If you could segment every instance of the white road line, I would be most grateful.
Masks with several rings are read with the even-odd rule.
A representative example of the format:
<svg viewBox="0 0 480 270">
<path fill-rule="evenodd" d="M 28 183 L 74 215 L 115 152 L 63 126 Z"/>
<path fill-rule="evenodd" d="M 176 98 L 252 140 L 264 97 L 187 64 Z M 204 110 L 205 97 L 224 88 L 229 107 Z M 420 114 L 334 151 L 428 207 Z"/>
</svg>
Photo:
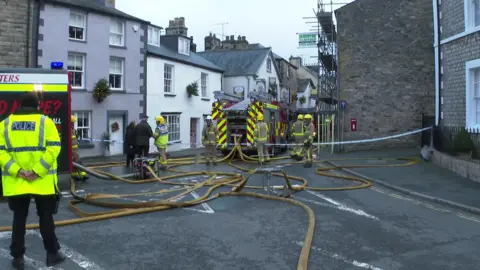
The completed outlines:
<svg viewBox="0 0 480 270">
<path fill-rule="evenodd" d="M 40 261 L 38 261 L 29 257 L 24 255 L 25 264 L 28 266 L 29 266 L 38 270 L 63 270 L 62 268 L 54 267 L 47 267 L 45 263 Z M 1 248 L 0 249 L 0 256 L 6 258 L 10 260 L 12 258 L 9 251 L 5 249 Z"/>
<path fill-rule="evenodd" d="M 306 190 L 308 193 L 313 195 L 328 202 L 332 204 L 337 208 L 344 211 L 350 212 L 357 215 L 367 217 L 372 219 L 379 220 L 378 218 L 374 216 L 369 214 L 362 210 L 356 209 L 351 208 L 332 199 L 318 193 L 308 190 Z"/>
<path fill-rule="evenodd" d="M 316 252 L 318 252 L 325 256 L 335 259 L 343 261 L 343 262 L 360 268 L 372 270 L 384 270 L 381 268 L 379 268 L 372 265 L 354 260 L 347 259 L 347 258 L 341 255 L 331 252 L 322 249 L 314 246 L 312 246 L 312 250 Z M 303 246 L 303 242 L 294 241 L 292 242 L 300 246 Z"/>
<path fill-rule="evenodd" d="M 462 218 L 470 220 L 476 222 L 480 223 L 480 220 L 476 219 L 472 217 L 467 216 L 460 214 L 458 214 L 456 215 Z"/>
<path fill-rule="evenodd" d="M 205 209 L 206 213 L 210 213 L 210 214 L 214 213 L 214 211 L 207 203 L 203 203 L 201 204 L 204 209 Z M 195 199 L 199 199 L 201 197 L 194 191 L 192 191 L 191 194 Z"/>
<path fill-rule="evenodd" d="M 349 208 L 341 208 L 335 205 L 330 204 L 316 201 L 314 200 L 306 199 L 301 197 L 295 196 L 295 199 L 314 204 L 323 206 L 335 209 L 352 213 L 351 209 Z M 380 220 L 379 219 L 373 216 L 370 216 L 360 215 L 371 219 L 378 220 Z M 358 215 L 357 211 L 361 211 L 362 210 L 358 210 L 352 209 L 356 212 L 353 212 L 353 213 Z"/>
</svg>

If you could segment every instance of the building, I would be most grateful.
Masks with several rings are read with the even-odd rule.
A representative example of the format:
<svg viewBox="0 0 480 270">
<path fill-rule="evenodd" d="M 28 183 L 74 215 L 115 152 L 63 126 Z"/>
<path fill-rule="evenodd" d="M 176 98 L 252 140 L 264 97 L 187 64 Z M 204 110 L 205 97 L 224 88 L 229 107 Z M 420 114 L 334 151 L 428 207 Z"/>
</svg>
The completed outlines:
<svg viewBox="0 0 480 270">
<path fill-rule="evenodd" d="M 358 0 L 335 10 L 338 26 L 339 88 L 340 100 L 346 100 L 346 110 L 340 113 L 339 118 L 343 120 L 341 134 L 343 140 L 350 140 L 376 138 L 397 134 L 422 128 L 422 116 L 433 116 L 435 111 L 434 62 L 433 51 L 431 47 L 433 36 L 433 14 L 431 0 Z M 420 134 L 366 144 L 353 144 L 345 145 L 345 149 L 350 149 L 421 146 Z M 350 124 L 356 121 L 356 125 Z"/>
<path fill-rule="evenodd" d="M 223 93 L 229 95 L 236 97 L 240 100 L 245 100 L 249 98 L 248 94 L 252 91 L 258 91 L 270 93 L 273 99 L 280 100 L 279 81 L 277 68 L 274 62 L 274 57 L 270 48 L 251 49 L 245 48 L 240 49 L 225 49 L 200 52 L 199 55 L 225 70 L 223 78 L 222 89 Z"/>
<path fill-rule="evenodd" d="M 265 48 L 262 46 L 257 46 L 253 48 L 250 46 L 248 41 L 245 36 L 241 36 L 239 35 L 235 41 L 235 35 L 226 36 L 225 40 L 222 41 L 218 38 L 217 38 L 215 34 L 210 33 L 209 35 L 204 38 L 204 42 L 205 51 L 217 50 L 221 50 L 244 49 L 250 49 Z"/>
<path fill-rule="evenodd" d="M 436 88 L 435 111 L 435 123 L 441 127 L 447 137 L 454 137 L 455 134 L 447 134 L 449 128 L 466 127 L 469 132 L 479 133 L 480 125 L 480 0 L 435 0 L 433 6 L 435 27 L 434 31 L 435 39 L 434 45 L 435 53 L 435 84 Z M 479 137 L 475 135 L 477 150 L 480 145 Z"/>
<path fill-rule="evenodd" d="M 296 108 L 300 111 L 310 112 L 315 110 L 316 101 L 314 97 L 312 97 L 312 95 L 311 91 L 315 89 L 315 85 L 311 79 L 298 79 L 298 90 L 297 95 Z"/>
<path fill-rule="evenodd" d="M 277 68 L 279 80 L 280 94 L 280 101 L 285 104 L 288 109 L 288 114 L 292 113 L 295 111 L 297 103 L 292 101 L 292 97 L 294 97 L 298 90 L 297 85 L 297 78 L 296 74 L 298 68 L 289 62 L 289 61 L 274 53 L 273 52 L 273 56 L 275 60 L 275 64 Z"/>
<path fill-rule="evenodd" d="M 203 127 L 205 116 L 211 114 L 212 104 L 214 100 L 214 91 L 222 91 L 222 77 L 223 69 L 208 61 L 192 51 L 191 39 L 184 35 L 173 34 L 160 36 L 156 35 L 149 39 L 147 50 L 147 113 L 149 117 L 149 123 L 152 127 L 156 126 L 154 118 L 158 115 L 164 116 L 169 128 L 169 145 L 168 150 L 176 150 L 184 148 L 197 147 L 201 145 L 201 131 Z M 192 83 L 197 83 L 198 96 L 192 95 L 187 90 Z M 148 33 L 159 33 L 160 29 L 154 26 L 149 26 Z M 151 152 L 157 151 L 152 142 Z"/>
</svg>

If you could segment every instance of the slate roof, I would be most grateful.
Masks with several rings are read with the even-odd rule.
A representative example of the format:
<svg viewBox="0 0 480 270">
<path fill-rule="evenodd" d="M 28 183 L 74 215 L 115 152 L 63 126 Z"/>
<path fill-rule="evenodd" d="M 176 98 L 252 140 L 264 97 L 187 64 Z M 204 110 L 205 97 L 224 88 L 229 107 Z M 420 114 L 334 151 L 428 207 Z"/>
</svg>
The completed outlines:
<svg viewBox="0 0 480 270">
<path fill-rule="evenodd" d="M 309 84 L 312 84 L 313 86 L 313 81 L 310 79 L 298 79 L 297 83 L 298 87 L 298 92 L 304 92 Z"/>
<path fill-rule="evenodd" d="M 207 60 L 198 54 L 196 53 L 190 52 L 190 55 L 180 54 L 164 46 L 156 47 L 158 46 L 147 45 L 147 54 L 154 55 L 163 58 L 168 59 L 190 65 L 222 73 L 225 70 L 218 66 Z"/>
<path fill-rule="evenodd" d="M 45 3 L 48 3 L 62 5 L 70 7 L 73 7 L 107 15 L 121 18 L 145 23 L 149 23 L 149 22 L 136 17 L 130 15 L 114 8 L 108 7 L 99 3 L 94 0 L 44 0 Z"/>
<path fill-rule="evenodd" d="M 225 71 L 224 76 L 226 77 L 255 75 L 259 69 L 265 59 L 267 55 L 270 51 L 270 48 L 265 48 L 261 49 L 232 50 L 211 51 L 207 51 L 197 53 L 202 57 L 213 63 L 221 68 Z"/>
</svg>

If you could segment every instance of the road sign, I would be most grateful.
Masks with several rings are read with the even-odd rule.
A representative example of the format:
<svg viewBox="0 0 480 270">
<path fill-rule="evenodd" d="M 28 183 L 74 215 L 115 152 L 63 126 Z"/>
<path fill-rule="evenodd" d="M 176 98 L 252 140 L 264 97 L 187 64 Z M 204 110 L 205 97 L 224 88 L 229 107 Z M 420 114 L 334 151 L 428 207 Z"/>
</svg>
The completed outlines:
<svg viewBox="0 0 480 270">
<path fill-rule="evenodd" d="M 345 110 L 347 105 L 347 102 L 344 100 L 342 100 L 340 104 L 342 110 Z"/>
</svg>

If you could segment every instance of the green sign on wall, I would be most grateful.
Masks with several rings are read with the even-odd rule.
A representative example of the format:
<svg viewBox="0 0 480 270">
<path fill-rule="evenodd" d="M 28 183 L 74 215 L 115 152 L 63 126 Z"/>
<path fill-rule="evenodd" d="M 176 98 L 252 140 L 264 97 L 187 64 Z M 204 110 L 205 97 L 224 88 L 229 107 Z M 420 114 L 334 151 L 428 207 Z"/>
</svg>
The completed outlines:
<svg viewBox="0 0 480 270">
<path fill-rule="evenodd" d="M 298 34 L 299 38 L 299 47 L 310 47 L 314 46 L 314 48 L 317 44 L 317 33 L 300 33 Z"/>
</svg>

